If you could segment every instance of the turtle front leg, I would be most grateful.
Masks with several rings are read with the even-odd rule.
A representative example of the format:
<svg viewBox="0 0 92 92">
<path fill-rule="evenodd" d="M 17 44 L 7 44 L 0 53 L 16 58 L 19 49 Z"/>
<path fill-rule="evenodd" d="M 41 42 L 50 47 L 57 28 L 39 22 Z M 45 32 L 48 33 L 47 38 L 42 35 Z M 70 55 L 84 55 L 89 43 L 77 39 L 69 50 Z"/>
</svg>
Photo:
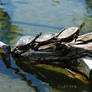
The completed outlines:
<svg viewBox="0 0 92 92">
<path fill-rule="evenodd" d="M 76 33 L 73 38 L 75 42 L 76 42 L 79 35 L 79 33 Z"/>
</svg>

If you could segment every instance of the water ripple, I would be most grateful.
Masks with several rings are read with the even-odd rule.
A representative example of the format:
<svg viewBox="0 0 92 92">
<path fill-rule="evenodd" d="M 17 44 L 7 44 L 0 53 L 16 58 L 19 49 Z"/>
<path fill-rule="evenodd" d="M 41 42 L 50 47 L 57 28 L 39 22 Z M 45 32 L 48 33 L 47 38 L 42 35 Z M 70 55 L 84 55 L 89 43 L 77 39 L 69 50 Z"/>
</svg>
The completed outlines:
<svg viewBox="0 0 92 92">
<path fill-rule="evenodd" d="M 59 27 L 47 25 L 41 24 L 29 23 L 18 21 L 12 21 L 12 23 L 16 24 L 20 24 L 30 26 L 41 27 L 45 28 L 49 28 L 59 30 L 61 30 L 65 27 Z"/>
</svg>

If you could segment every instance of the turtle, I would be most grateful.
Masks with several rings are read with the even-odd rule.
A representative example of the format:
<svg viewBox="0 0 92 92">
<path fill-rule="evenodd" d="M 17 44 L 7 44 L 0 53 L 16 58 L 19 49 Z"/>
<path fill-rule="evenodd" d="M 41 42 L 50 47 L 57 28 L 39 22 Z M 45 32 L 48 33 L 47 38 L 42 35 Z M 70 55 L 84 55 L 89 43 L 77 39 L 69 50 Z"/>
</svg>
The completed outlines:
<svg viewBox="0 0 92 92">
<path fill-rule="evenodd" d="M 86 33 L 88 34 L 84 34 L 78 37 L 77 42 L 77 44 L 81 44 L 86 43 L 92 41 L 92 33 Z"/>
<path fill-rule="evenodd" d="M 29 35 L 25 36 L 22 36 L 18 41 L 15 46 L 15 47 L 20 48 L 21 48 L 25 45 L 29 44 L 34 38 L 33 36 L 27 36 Z"/>
<path fill-rule="evenodd" d="M 41 34 L 41 36 L 40 36 L 35 40 L 35 44 L 33 49 L 37 51 L 39 47 L 47 44 L 52 43 L 57 34 L 56 33 L 48 32 L 49 33 Z"/>
<path fill-rule="evenodd" d="M 12 53 L 16 54 L 20 54 L 30 49 L 30 48 L 33 49 L 35 44 L 35 40 L 43 33 L 39 33 L 36 37 L 30 36 L 26 35 L 28 36 L 22 36 L 18 41 L 15 46 L 11 51 L 12 51 Z"/>
<path fill-rule="evenodd" d="M 70 27 L 62 31 L 57 35 L 57 39 L 62 42 L 69 42 L 75 39 L 75 42 L 77 38 L 78 38 L 80 30 L 81 30 L 85 23 L 84 22 L 78 27 Z"/>
<path fill-rule="evenodd" d="M 45 43 L 49 42 L 55 38 L 57 34 L 57 33 L 50 32 L 42 35 L 37 39 L 36 38 L 36 43 Z"/>
</svg>

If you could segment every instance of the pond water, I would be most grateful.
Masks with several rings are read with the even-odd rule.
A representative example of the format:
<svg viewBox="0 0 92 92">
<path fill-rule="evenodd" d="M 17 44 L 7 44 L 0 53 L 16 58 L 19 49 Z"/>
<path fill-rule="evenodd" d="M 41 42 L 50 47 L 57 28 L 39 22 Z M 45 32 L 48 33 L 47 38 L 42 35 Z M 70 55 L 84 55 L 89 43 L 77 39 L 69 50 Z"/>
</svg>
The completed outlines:
<svg viewBox="0 0 92 92">
<path fill-rule="evenodd" d="M 66 28 L 72 26 L 78 26 L 82 23 L 84 22 L 86 23 L 84 28 L 81 31 L 81 33 L 91 32 L 92 30 L 92 1 L 90 0 L 0 0 L 0 40 L 8 44 L 12 47 L 13 47 L 19 38 L 24 35 L 36 35 L 40 32 L 44 33 L 49 32 L 59 32 L 61 29 Z M 52 81 L 56 81 L 54 80 L 50 81 L 51 80 L 47 77 L 47 79 L 45 82 L 41 80 L 41 76 L 40 78 L 36 76 L 36 75 L 32 73 L 30 74 L 25 72 L 21 69 L 20 68 L 21 71 L 17 73 L 16 74 L 16 69 L 6 68 L 5 64 L 3 62 L 1 58 L 0 60 L 0 92 L 55 92 L 77 92 L 77 90 L 80 92 L 89 92 L 88 87 L 87 88 L 86 84 L 82 84 L 81 82 L 77 82 L 77 80 L 74 81 L 70 79 L 69 78 L 68 82 L 72 81 L 73 84 L 71 84 L 67 85 L 67 81 L 66 80 L 66 84 L 62 83 L 63 84 L 62 86 L 58 85 L 58 87 L 52 86 L 54 85 Z M 13 67 L 21 68 L 15 64 L 13 64 Z M 57 73 L 56 73 L 51 77 L 56 76 Z M 81 85 L 81 87 L 76 87 L 79 85 Z M 56 69 L 58 70 L 59 73 L 60 71 L 60 69 Z M 50 67 L 50 69 L 52 69 L 53 72 L 53 68 Z M 61 77 L 59 74 L 57 75 L 60 77 Z M 45 67 L 49 68 L 46 65 Z M 62 78 L 67 78 L 68 77 L 64 77 Z M 76 84 L 73 83 L 76 81 Z M 12 62 L 14 62 L 12 58 Z M 60 80 L 62 81 L 64 79 Z M 34 70 L 37 71 L 39 70 Z M 49 77 L 49 72 L 48 75 Z M 49 81 L 51 82 L 50 84 Z"/>
</svg>

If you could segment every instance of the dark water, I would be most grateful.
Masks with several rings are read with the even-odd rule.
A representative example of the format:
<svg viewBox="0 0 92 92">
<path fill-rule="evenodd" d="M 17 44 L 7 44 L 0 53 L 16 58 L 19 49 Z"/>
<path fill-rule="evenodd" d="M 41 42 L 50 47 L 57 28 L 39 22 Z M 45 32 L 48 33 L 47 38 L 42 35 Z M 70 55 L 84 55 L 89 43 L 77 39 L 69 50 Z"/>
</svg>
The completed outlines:
<svg viewBox="0 0 92 92">
<path fill-rule="evenodd" d="M 87 23 L 81 32 L 82 33 L 91 32 L 92 30 L 92 1 L 90 0 L 0 0 L 0 40 L 8 44 L 12 47 L 14 46 L 14 45 L 17 41 L 22 35 L 35 35 L 40 32 L 46 33 L 47 32 L 59 32 L 62 28 L 66 28 L 72 26 L 78 26 L 83 22 Z M 55 92 L 82 92 L 91 92 L 87 84 L 79 80 L 70 78 L 66 76 L 68 74 L 64 69 L 52 66 L 43 65 L 29 66 L 28 65 L 26 69 L 27 62 L 25 61 L 22 63 L 18 63 L 18 62 L 15 64 L 13 59 L 11 58 L 13 65 L 12 63 L 12 68 L 7 68 L 1 58 L 0 61 L 0 92 Z M 17 60 L 20 62 L 21 62 L 21 60 Z M 19 68 L 19 72 L 18 70 Z"/>
</svg>

